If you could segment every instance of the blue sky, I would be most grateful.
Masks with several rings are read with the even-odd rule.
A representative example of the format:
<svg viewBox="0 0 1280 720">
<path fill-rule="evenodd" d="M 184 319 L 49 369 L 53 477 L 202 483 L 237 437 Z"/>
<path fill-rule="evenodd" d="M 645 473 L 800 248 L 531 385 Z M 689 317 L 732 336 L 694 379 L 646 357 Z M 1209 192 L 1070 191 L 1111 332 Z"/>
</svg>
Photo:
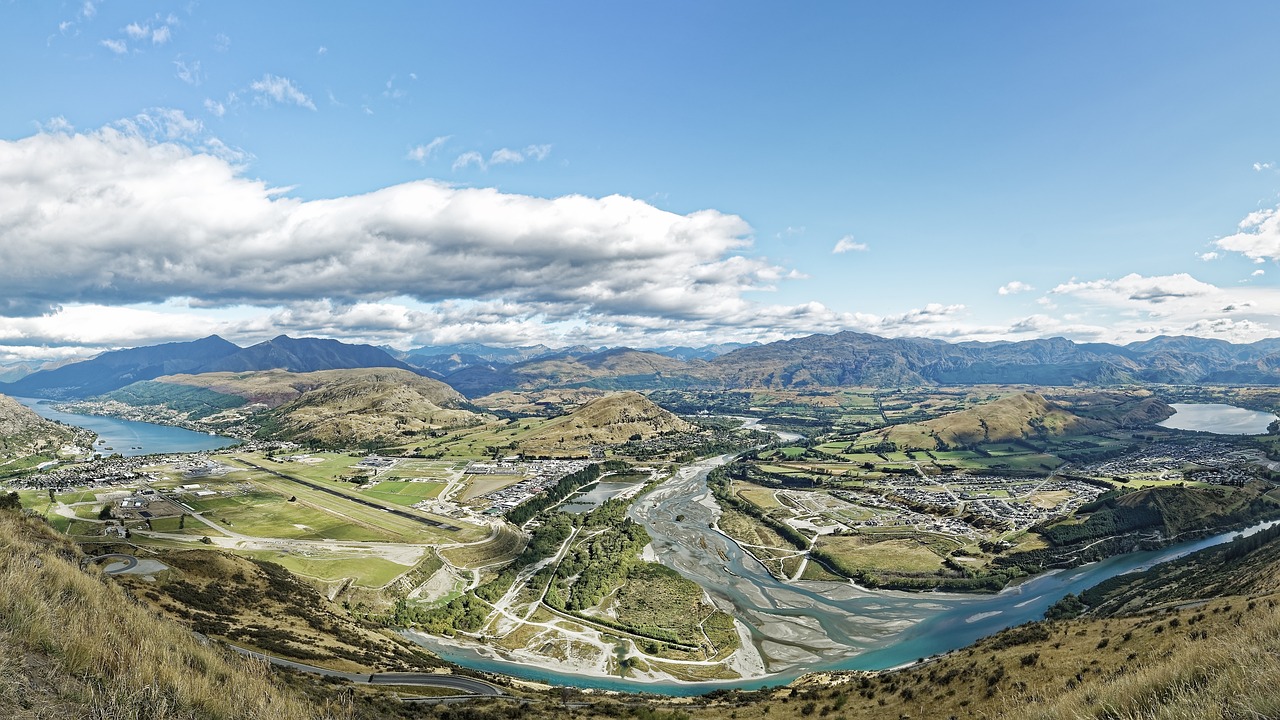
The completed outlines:
<svg viewBox="0 0 1280 720">
<path fill-rule="evenodd" d="M 317 9 L 311 4 L 102 2 L 8 2 L 0 12 L 7 69 L 0 80 L 0 361 L 63 355 L 218 333 L 243 343 L 285 332 L 407 346 L 453 342 L 652 345 L 761 340 L 840 330 L 984 340 L 1055 336 L 1124 342 L 1165 334 L 1193 334 L 1244 342 L 1280 334 L 1274 263 L 1280 255 L 1280 59 L 1272 37 L 1280 11 L 1274 3 L 952 3 L 816 4 L 801 8 L 762 3 L 387 3 Z"/>
</svg>

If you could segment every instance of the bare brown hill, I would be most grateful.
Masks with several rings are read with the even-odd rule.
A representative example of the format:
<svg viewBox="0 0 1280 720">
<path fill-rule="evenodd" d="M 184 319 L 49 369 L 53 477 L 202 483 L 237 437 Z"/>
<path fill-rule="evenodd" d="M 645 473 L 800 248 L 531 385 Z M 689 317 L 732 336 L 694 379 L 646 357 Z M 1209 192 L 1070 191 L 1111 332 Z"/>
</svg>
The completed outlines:
<svg viewBox="0 0 1280 720">
<path fill-rule="evenodd" d="M 620 392 L 596 399 L 569 414 L 554 418 L 537 432 L 525 439 L 521 446 L 522 451 L 537 453 L 561 453 L 580 452 L 593 445 L 608 445 L 622 443 L 634 439 L 647 439 L 665 434 L 695 432 L 697 428 L 657 405 L 641 394 L 634 392 Z"/>
</svg>

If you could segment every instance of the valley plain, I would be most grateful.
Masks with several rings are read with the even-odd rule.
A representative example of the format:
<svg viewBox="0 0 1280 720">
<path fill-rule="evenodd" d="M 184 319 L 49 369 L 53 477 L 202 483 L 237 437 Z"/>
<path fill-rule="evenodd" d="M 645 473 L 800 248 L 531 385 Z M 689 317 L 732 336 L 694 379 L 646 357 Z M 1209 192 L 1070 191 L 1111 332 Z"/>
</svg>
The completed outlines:
<svg viewBox="0 0 1280 720">
<path fill-rule="evenodd" d="M 397 367 L 316 370 L 302 367 L 159 377 L 96 395 L 63 399 L 57 408 L 238 435 L 242 444 L 224 450 L 163 456 L 103 456 L 20 406 L 10 413 L 15 438 L 51 437 L 10 444 L 14 495 L 22 509 L 104 561 L 111 582 L 150 609 L 231 646 L 338 672 L 384 672 L 472 666 L 537 705 L 541 682 L 628 693 L 717 694 L 686 708 L 732 699 L 745 715 L 788 699 L 828 698 L 846 708 L 888 697 L 908 708 L 931 687 L 953 692 L 957 686 L 937 680 L 977 637 L 1041 616 L 1102 615 L 1095 597 L 1063 582 L 1023 602 L 1016 594 L 1069 569 L 1211 537 L 1280 517 L 1275 426 L 1250 436 L 1166 429 L 1173 403 L 1221 403 L 1270 412 L 1280 405 L 1280 394 L 1264 386 L 1076 385 L 823 386 L 610 390 L 572 382 L 535 389 L 512 387 L 468 400 L 443 383 Z M 1049 692 L 1045 667 L 1089 654 L 1080 643 L 1047 642 L 1062 631 L 1053 625 L 979 643 L 1020 652 L 1016 665 L 952 708 L 957 716 L 992 713 L 1019 693 Z M 1118 626 L 1101 620 L 1105 639 L 1145 627 L 1150 599 L 1120 602 Z M 913 658 L 914 630 L 953 616 L 962 624 Z M 1173 634 L 1132 646 L 1128 662 L 1178 651 Z M 875 670 L 908 664 L 909 671 L 848 675 L 863 659 Z M 789 694 L 735 690 L 791 682 Z M 112 571 L 117 556 L 132 556 L 137 564 Z M 991 667 L 1009 666 L 998 649 Z M 345 351 L 325 345 L 329 361 Z"/>
</svg>

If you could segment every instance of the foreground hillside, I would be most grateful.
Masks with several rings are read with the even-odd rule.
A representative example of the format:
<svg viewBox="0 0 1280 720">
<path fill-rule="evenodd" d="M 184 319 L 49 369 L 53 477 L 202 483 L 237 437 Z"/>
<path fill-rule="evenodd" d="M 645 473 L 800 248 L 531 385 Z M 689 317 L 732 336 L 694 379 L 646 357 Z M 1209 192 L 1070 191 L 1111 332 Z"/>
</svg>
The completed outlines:
<svg viewBox="0 0 1280 720">
<path fill-rule="evenodd" d="M 75 546 L 42 523 L 11 510 L 0 510 L 0 717 L 21 718 L 351 718 L 337 697 L 332 704 L 317 703 L 276 681 L 265 667 L 198 641 L 196 636 L 177 624 L 160 619 L 132 601 L 95 569 L 81 570 L 81 555 Z"/>
</svg>

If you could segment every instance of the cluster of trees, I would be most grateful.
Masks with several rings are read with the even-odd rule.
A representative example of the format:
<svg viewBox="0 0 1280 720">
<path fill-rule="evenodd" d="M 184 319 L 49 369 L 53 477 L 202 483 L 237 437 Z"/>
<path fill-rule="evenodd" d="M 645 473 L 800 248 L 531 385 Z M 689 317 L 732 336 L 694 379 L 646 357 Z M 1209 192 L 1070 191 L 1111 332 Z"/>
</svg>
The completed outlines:
<svg viewBox="0 0 1280 720">
<path fill-rule="evenodd" d="M 1062 546 L 1115 535 L 1163 524 L 1163 516 L 1156 508 L 1148 506 L 1139 506 L 1135 507 L 1117 505 L 1101 509 L 1093 513 L 1083 523 L 1067 524 L 1060 524 L 1040 529 L 1039 533 L 1056 546 Z"/>
<path fill-rule="evenodd" d="M 628 570 L 638 554 L 651 539 L 642 526 L 628 519 L 624 519 L 619 523 L 608 525 L 573 548 L 562 560 L 557 571 L 557 584 L 566 594 L 560 609 L 571 611 L 583 610 L 599 604 L 606 594 L 626 579 Z"/>
</svg>

